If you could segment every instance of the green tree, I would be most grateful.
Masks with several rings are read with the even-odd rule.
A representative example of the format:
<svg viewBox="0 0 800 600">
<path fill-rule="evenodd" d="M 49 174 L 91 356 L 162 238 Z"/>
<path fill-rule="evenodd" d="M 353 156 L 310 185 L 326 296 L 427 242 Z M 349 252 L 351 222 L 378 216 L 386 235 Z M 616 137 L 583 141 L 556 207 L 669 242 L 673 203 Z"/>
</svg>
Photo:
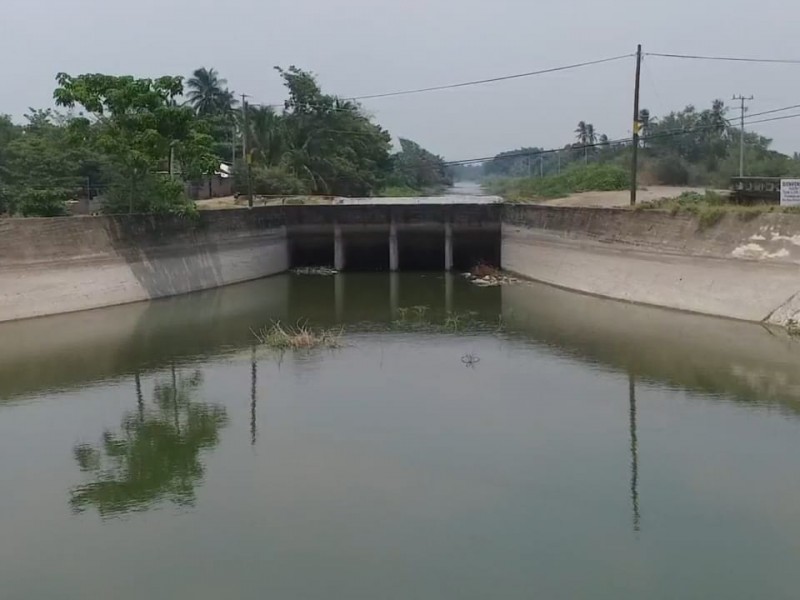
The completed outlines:
<svg viewBox="0 0 800 600">
<path fill-rule="evenodd" d="M 60 216 L 66 214 L 66 201 L 88 193 L 87 181 L 100 179 L 99 173 L 102 168 L 102 158 L 93 149 L 89 140 L 70 129 L 73 119 L 58 114 L 49 109 L 41 110 L 31 109 L 26 116 L 27 124 L 21 128 L 23 135 L 16 136 L 5 148 L 6 177 L 8 193 L 8 208 L 10 212 L 18 212 L 24 216 Z"/>
<path fill-rule="evenodd" d="M 186 83 L 188 101 L 198 114 L 203 116 L 230 115 L 236 103 L 233 93 L 226 88 L 227 80 L 220 77 L 216 69 L 202 67 L 195 70 Z"/>
<path fill-rule="evenodd" d="M 411 188 L 418 191 L 452 185 L 452 179 L 448 171 L 443 158 L 433 154 L 412 141 L 404 138 L 399 138 L 401 151 L 393 156 L 392 184 Z"/>
<path fill-rule="evenodd" d="M 74 119 L 73 126 L 75 130 L 94 133 L 97 147 L 109 157 L 117 172 L 116 187 L 127 197 L 128 211 L 184 212 L 192 207 L 176 182 L 158 182 L 153 185 L 140 185 L 176 163 L 184 179 L 193 179 L 212 171 L 218 166 L 219 158 L 213 154 L 213 140 L 204 121 L 198 119 L 191 108 L 178 105 L 176 99 L 184 91 L 181 77 L 166 76 L 155 79 L 136 79 L 130 76 L 115 76 L 99 74 L 88 74 L 76 76 L 60 73 L 57 77 L 58 86 L 54 93 L 56 104 L 70 108 L 80 105 L 96 119 L 93 126 L 87 118 Z M 154 190 L 158 195 L 152 196 Z"/>
<path fill-rule="evenodd" d="M 306 184 L 313 193 L 347 196 L 370 196 L 382 187 L 391 168 L 390 147 L 390 135 L 365 115 L 358 104 L 322 92 L 314 76 L 295 67 L 285 69 L 277 68 L 289 92 L 282 117 L 284 146 L 280 165 Z"/>
</svg>

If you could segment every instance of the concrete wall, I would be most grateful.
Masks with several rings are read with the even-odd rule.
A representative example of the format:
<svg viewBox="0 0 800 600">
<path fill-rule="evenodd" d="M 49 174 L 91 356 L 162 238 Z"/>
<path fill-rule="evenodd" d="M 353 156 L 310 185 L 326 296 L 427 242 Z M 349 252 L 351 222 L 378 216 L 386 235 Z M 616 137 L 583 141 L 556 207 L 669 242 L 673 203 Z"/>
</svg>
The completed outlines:
<svg viewBox="0 0 800 600">
<path fill-rule="evenodd" d="M 198 221 L 163 216 L 139 215 L 108 217 L 75 217 L 48 219 L 0 219 L 0 321 L 82 310 L 186 293 L 266 276 L 286 270 L 289 266 L 286 230 L 280 215 L 263 214 L 255 215 L 240 211 L 220 211 L 213 214 L 203 214 Z"/>
<path fill-rule="evenodd" d="M 336 223 L 351 236 L 383 233 L 388 237 L 392 221 L 400 232 L 443 232 L 447 221 L 457 233 L 474 234 L 489 232 L 499 240 L 501 206 L 476 204 L 454 205 L 355 204 L 351 205 L 258 207 L 251 210 L 202 211 L 198 220 L 152 215 L 131 215 L 37 219 L 0 219 L 0 321 L 63 313 L 177 295 L 258 278 L 285 271 L 290 267 L 289 237 L 302 244 L 305 236 L 332 235 Z"/>
<path fill-rule="evenodd" d="M 739 215 L 728 215 L 713 226 L 703 229 L 696 218 L 684 215 L 673 216 L 663 212 L 533 206 L 505 206 L 503 218 L 502 262 L 504 268 L 535 280 L 583 292 L 616 299 L 720 316 L 785 325 L 792 319 L 800 320 L 800 215 L 772 213 L 763 214 L 743 220 Z"/>
</svg>

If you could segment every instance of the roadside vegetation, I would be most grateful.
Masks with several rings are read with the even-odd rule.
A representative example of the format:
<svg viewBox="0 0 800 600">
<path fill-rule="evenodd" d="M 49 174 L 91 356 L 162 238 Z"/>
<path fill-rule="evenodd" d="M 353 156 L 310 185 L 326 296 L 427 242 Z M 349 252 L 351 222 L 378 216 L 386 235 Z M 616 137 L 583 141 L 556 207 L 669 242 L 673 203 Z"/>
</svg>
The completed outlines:
<svg viewBox="0 0 800 600">
<path fill-rule="evenodd" d="M 517 201 L 560 198 L 575 193 L 590 191 L 611 191 L 627 189 L 630 185 L 630 174 L 620 167 L 609 164 L 574 165 L 562 173 L 537 178 L 529 177 L 521 177 L 489 178 L 482 184 L 489 193 L 499 195 L 510 201 Z"/>
<path fill-rule="evenodd" d="M 668 212 L 672 215 L 685 214 L 697 217 L 699 229 L 703 230 L 712 227 L 728 214 L 734 215 L 745 221 L 755 218 L 761 214 L 776 212 L 796 213 L 800 212 L 797 207 L 784 207 L 773 204 L 766 204 L 744 205 L 731 202 L 728 194 L 707 190 L 703 193 L 685 192 L 676 198 L 665 198 L 654 202 L 638 204 L 635 210 L 640 211 L 663 211 Z"/>
<path fill-rule="evenodd" d="M 215 69 L 199 68 L 187 79 L 173 75 L 147 79 L 103 74 L 57 75 L 54 97 L 58 109 L 31 109 L 21 124 L 0 113 L 0 215 L 25 216 L 58 216 L 67 214 L 69 201 L 103 198 L 99 209 L 107 213 L 149 213 L 194 214 L 195 208 L 188 191 L 209 184 L 210 178 L 224 170 L 232 175 L 234 193 L 264 196 L 344 196 L 413 195 L 452 184 L 443 159 L 407 139 L 399 139 L 399 147 L 393 149 L 392 136 L 369 116 L 357 102 L 322 92 L 313 74 L 294 67 L 276 69 L 288 93 L 281 106 L 242 105 Z"/>
<path fill-rule="evenodd" d="M 631 142 L 610 139 L 591 123 L 580 121 L 573 133 L 573 140 L 559 149 L 529 146 L 502 152 L 481 164 L 460 164 L 451 167 L 451 173 L 456 179 L 482 182 L 492 192 L 513 200 L 558 198 L 575 192 L 619 190 L 627 187 L 631 160 Z M 739 132 L 735 121 L 731 121 L 728 108 L 722 100 L 714 100 L 707 109 L 699 109 L 691 105 L 658 117 L 645 108 L 640 111 L 639 184 L 645 186 L 660 185 L 701 187 L 728 189 L 732 177 L 738 175 L 739 161 Z M 752 131 L 745 131 L 745 162 L 747 175 L 766 177 L 800 177 L 800 152 L 789 155 L 771 149 L 772 140 Z"/>
</svg>

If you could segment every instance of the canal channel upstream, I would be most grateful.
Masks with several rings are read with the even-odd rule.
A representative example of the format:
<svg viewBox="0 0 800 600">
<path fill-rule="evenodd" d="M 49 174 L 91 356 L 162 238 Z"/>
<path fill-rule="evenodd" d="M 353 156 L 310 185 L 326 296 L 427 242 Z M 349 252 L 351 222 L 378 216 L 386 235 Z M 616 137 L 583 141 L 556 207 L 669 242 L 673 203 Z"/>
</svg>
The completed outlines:
<svg viewBox="0 0 800 600">
<path fill-rule="evenodd" d="M 0 325 L 0 596 L 5 600 L 284 598 L 288 599 L 695 599 L 796 598 L 800 585 L 800 341 L 757 325 L 612 302 L 527 282 L 480 288 L 461 276 L 438 273 L 350 273 L 332 276 L 284 275 L 180 297 Z M 342 330 L 342 348 L 280 353 L 259 345 L 253 332 L 276 321 Z"/>
</svg>

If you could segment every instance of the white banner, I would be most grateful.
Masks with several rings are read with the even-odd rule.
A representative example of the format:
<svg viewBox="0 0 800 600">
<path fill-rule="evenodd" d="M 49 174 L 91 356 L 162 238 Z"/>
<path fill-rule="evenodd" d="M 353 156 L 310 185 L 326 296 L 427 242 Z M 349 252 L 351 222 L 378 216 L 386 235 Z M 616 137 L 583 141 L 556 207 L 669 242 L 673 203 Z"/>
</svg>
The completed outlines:
<svg viewBox="0 0 800 600">
<path fill-rule="evenodd" d="M 800 179 L 781 179 L 781 191 L 780 202 L 781 206 L 800 206 Z"/>
</svg>

